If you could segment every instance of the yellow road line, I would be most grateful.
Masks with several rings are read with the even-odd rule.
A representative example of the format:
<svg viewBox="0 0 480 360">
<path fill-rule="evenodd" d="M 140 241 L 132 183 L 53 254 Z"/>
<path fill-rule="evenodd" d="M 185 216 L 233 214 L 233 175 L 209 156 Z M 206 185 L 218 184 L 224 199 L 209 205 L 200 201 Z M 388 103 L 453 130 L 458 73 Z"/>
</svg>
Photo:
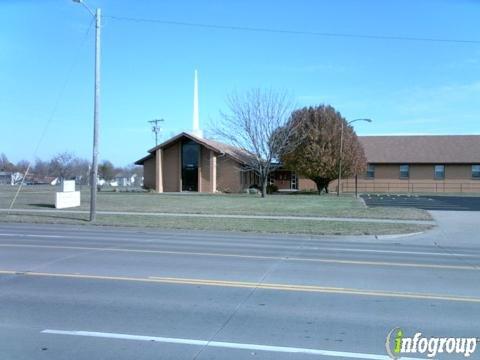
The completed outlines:
<svg viewBox="0 0 480 360">
<path fill-rule="evenodd" d="M 435 300 L 480 303 L 480 298 L 476 297 L 458 296 L 441 294 L 419 293 L 390 291 L 359 289 L 351 288 L 329 287 L 310 285 L 278 284 L 232 281 L 221 280 L 199 279 L 160 277 L 153 276 L 145 278 L 136 277 L 118 276 L 89 275 L 83 274 L 50 273 L 40 272 L 21 272 L 9 270 L 0 270 L 0 274 L 46 277 L 52 277 L 82 279 L 105 280 L 125 281 L 185 285 L 197 285 L 240 288 L 253 288 L 269 290 L 326 293 L 367 296 L 399 298 Z"/>
<path fill-rule="evenodd" d="M 272 256 L 250 255 L 201 252 L 174 251 L 162 250 L 150 250 L 119 248 L 95 247 L 44 245 L 12 244 L 0 244 L 0 247 L 41 248 L 73 250 L 103 251 L 114 252 L 149 253 L 154 254 L 177 255 L 200 256 L 237 258 L 265 260 L 277 260 L 303 262 L 311 262 L 337 264 L 372 266 L 382 266 L 424 268 L 455 270 L 473 270 L 478 271 L 477 267 L 470 265 L 452 265 L 432 264 L 410 263 L 375 261 L 353 260 L 314 258 L 290 257 Z"/>
</svg>

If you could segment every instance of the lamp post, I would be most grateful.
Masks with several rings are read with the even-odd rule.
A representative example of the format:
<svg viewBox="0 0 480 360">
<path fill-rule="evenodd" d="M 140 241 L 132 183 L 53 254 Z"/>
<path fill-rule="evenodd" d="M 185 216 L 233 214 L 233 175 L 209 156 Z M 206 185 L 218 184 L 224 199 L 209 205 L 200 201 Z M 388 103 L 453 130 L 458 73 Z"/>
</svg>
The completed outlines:
<svg viewBox="0 0 480 360">
<path fill-rule="evenodd" d="M 341 180 L 342 166 L 343 146 L 343 141 L 344 125 L 344 121 L 342 121 L 341 124 L 340 146 L 339 159 L 339 170 L 338 177 L 337 192 L 337 196 L 341 195 L 340 194 Z M 358 118 L 360 119 L 355 119 L 348 122 L 347 121 L 347 125 L 349 125 L 355 122 L 359 121 L 372 122 L 372 120 L 367 118 Z"/>
<path fill-rule="evenodd" d="M 90 221 L 94 222 L 96 218 L 97 179 L 98 175 L 98 155 L 99 125 L 100 91 L 100 41 L 101 19 L 101 9 L 99 8 L 94 12 L 87 6 L 83 0 L 72 0 L 84 6 L 87 10 L 96 20 L 95 33 L 96 38 L 95 45 L 95 69 L 94 92 L 94 122 L 93 145 L 93 153 L 91 171 L 91 182 L 90 215 Z"/>
</svg>

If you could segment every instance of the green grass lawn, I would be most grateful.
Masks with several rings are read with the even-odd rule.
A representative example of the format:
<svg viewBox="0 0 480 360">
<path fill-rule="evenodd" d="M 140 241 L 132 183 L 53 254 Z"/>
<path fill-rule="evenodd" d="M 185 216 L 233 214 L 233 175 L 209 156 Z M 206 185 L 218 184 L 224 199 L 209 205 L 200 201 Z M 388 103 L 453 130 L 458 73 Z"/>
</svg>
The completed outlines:
<svg viewBox="0 0 480 360">
<path fill-rule="evenodd" d="M 350 222 L 332 221 L 296 220 L 232 219 L 175 217 L 155 216 L 97 215 L 96 225 L 170 229 L 193 230 L 225 231 L 267 233 L 301 234 L 320 235 L 377 235 L 411 233 L 425 231 L 431 228 L 431 225 L 415 224 Z M 13 214 L 9 215 L 0 213 L 0 222 L 35 223 L 89 225 L 87 214 L 52 213 L 44 214 Z"/>
<path fill-rule="evenodd" d="M 321 196 L 315 195 L 273 195 L 263 199 L 255 195 L 227 194 L 223 195 L 193 194 L 160 194 L 140 192 L 102 192 L 98 193 L 97 210 L 138 212 L 139 215 L 106 215 L 98 214 L 96 225 L 155 227 L 165 229 L 200 230 L 221 231 L 236 231 L 303 234 L 353 235 L 410 233 L 429 229 L 431 225 L 417 224 L 349 222 L 335 221 L 258 219 L 206 218 L 155 216 L 141 215 L 142 212 L 192 214 L 268 215 L 277 215 L 315 217 L 344 217 L 419 220 L 431 220 L 428 212 L 422 210 L 399 208 L 366 208 L 362 201 L 348 195 L 338 197 L 334 195 Z M 14 214 L 0 213 L 0 222 L 51 223 L 62 223 L 84 225 L 89 225 L 87 214 L 74 214 L 60 211 L 53 213 L 28 213 Z M 53 209 L 55 188 L 44 186 L 27 186 L 21 191 L 13 209 Z M 4 186 L 0 188 L 0 208 L 8 208 L 16 188 Z M 73 210 L 89 210 L 89 192 L 85 187 L 82 191 L 82 206 Z"/>
<path fill-rule="evenodd" d="M 263 200 L 258 195 L 236 194 L 162 194 L 135 192 L 102 192 L 98 192 L 97 209 L 108 211 L 153 212 L 214 214 L 268 215 L 345 217 L 364 218 L 430 220 L 430 215 L 425 211 L 416 209 L 394 208 L 366 208 L 362 201 L 350 195 L 343 196 L 306 194 L 290 195 L 285 194 L 269 196 Z M 15 208 L 31 209 L 52 208 L 54 203 L 54 193 L 57 189 L 53 187 L 39 186 L 26 186 L 21 192 L 15 204 Z M 14 195 L 15 187 L 2 186 L 0 190 L 0 208 L 7 208 Z M 89 192 L 85 187 L 82 191 L 82 205 L 79 209 L 87 210 L 89 206 Z"/>
</svg>

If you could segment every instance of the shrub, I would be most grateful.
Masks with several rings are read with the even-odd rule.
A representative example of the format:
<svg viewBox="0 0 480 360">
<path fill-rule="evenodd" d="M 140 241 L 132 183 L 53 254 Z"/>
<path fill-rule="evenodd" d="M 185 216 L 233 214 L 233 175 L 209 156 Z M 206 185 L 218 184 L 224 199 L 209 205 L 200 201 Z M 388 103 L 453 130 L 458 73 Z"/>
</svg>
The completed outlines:
<svg viewBox="0 0 480 360">
<path fill-rule="evenodd" d="M 268 185 L 267 186 L 267 194 L 271 194 L 277 192 L 279 187 L 274 184 L 270 184 Z"/>
</svg>

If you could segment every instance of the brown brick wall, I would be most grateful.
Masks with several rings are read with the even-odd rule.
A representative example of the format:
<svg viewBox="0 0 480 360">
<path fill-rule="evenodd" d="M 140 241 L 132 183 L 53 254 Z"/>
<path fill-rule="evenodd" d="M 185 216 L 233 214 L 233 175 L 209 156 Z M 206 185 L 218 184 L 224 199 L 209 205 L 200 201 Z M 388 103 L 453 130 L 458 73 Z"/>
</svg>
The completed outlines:
<svg viewBox="0 0 480 360">
<path fill-rule="evenodd" d="M 471 165 L 467 164 L 445 164 L 445 179 L 434 179 L 434 164 L 416 164 L 410 165 L 410 179 L 399 179 L 399 164 L 375 165 L 375 179 L 367 179 L 364 177 L 359 177 L 358 182 L 358 189 L 362 192 L 388 192 L 392 193 L 403 192 L 453 192 L 480 192 L 480 181 L 471 179 Z M 348 192 L 354 191 L 354 179 L 346 179 L 342 181 L 342 187 L 343 191 Z M 331 190 L 336 191 L 336 181 L 334 187 L 332 181 Z"/>
<path fill-rule="evenodd" d="M 155 189 L 155 156 L 144 162 L 144 188 L 149 189 Z"/>
<path fill-rule="evenodd" d="M 378 179 L 399 179 L 400 177 L 400 173 L 399 169 L 400 165 L 392 165 L 386 164 L 388 165 L 375 165 L 375 178 Z"/>
<path fill-rule="evenodd" d="M 445 164 L 445 180 L 471 180 L 471 165 L 465 164 Z M 434 178 L 434 166 L 443 164 L 410 164 L 410 180 L 434 180 L 439 181 Z M 375 179 L 400 179 L 400 164 L 375 164 Z"/>
<path fill-rule="evenodd" d="M 199 192 L 211 192 L 210 169 L 210 150 L 201 145 L 200 150 L 200 163 L 199 161 L 200 169 L 200 173 Z"/>
<path fill-rule="evenodd" d="M 241 172 L 238 163 L 230 158 L 222 156 L 217 158 L 217 189 L 222 192 L 232 192 L 234 193 L 241 192 L 243 188 L 241 181 Z"/>
<path fill-rule="evenodd" d="M 171 146 L 164 149 L 163 156 L 163 192 L 176 192 L 180 191 L 179 183 L 180 175 L 180 143 L 178 142 Z"/>
<path fill-rule="evenodd" d="M 458 180 L 463 179 L 471 179 L 472 177 L 472 166 L 470 165 L 446 165 L 445 170 L 445 175 L 446 179 Z"/>
<path fill-rule="evenodd" d="M 277 186 L 279 190 L 289 190 L 291 187 L 291 172 L 287 170 L 278 170 L 271 174 L 271 178 L 273 179 L 273 183 Z"/>
<path fill-rule="evenodd" d="M 300 178 L 299 177 L 298 182 L 299 191 L 315 191 L 317 190 L 316 185 L 312 180 L 304 178 Z"/>
</svg>

